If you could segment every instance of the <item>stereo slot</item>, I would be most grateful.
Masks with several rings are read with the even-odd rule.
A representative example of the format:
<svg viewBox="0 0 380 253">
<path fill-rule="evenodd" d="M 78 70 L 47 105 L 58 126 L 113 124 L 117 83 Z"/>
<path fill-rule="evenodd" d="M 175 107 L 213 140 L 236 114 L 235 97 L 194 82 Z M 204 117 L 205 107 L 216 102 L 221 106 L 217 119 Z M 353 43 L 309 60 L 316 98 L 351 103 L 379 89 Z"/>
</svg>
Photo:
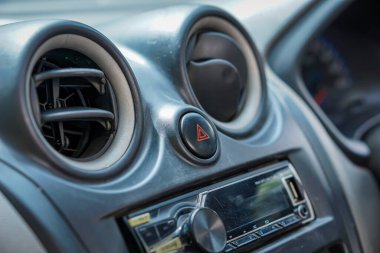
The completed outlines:
<svg viewBox="0 0 380 253">
<path fill-rule="evenodd" d="M 304 199 L 300 191 L 296 181 L 294 177 L 290 177 L 290 178 L 285 179 L 286 184 L 289 190 L 293 203 L 298 203 L 304 200 Z"/>
<path fill-rule="evenodd" d="M 257 248 L 267 241 L 278 235 L 294 228 L 298 225 L 304 224 L 314 219 L 314 213 L 302 184 L 294 168 L 289 163 L 271 167 L 259 172 L 255 171 L 214 184 L 166 201 L 128 215 L 123 220 L 124 225 L 140 243 L 147 253 L 190 252 L 197 252 L 202 245 L 193 239 L 201 233 L 208 233 L 211 229 L 218 228 L 211 235 L 227 241 L 227 246 L 222 250 L 223 244 L 214 252 L 244 252 L 248 249 Z M 201 220 L 206 220 L 207 224 L 199 226 Z"/>
</svg>

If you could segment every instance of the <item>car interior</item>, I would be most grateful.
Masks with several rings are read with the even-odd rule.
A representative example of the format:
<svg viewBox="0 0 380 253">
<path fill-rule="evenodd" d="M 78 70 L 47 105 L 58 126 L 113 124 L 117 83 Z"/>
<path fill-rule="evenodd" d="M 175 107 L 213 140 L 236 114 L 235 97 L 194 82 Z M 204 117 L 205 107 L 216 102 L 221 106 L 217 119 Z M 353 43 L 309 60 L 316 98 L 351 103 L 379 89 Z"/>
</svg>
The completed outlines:
<svg viewBox="0 0 380 253">
<path fill-rule="evenodd" d="M 255 252 L 380 253 L 380 71 L 380 2 L 376 0 L 188 0 L 64 0 L 58 1 L 0 0 L 0 253 L 180 253 Z"/>
</svg>

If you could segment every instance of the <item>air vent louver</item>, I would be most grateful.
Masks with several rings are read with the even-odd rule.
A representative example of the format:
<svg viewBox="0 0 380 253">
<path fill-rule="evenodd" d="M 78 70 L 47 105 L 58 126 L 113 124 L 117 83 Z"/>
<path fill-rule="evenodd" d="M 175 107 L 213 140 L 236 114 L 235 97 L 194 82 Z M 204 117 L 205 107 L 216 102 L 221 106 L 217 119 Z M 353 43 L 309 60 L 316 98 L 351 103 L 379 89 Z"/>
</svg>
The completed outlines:
<svg viewBox="0 0 380 253">
<path fill-rule="evenodd" d="M 75 51 L 67 49 L 58 49 L 50 52 L 43 56 L 37 63 L 33 71 L 32 86 L 36 91 L 36 96 L 32 96 L 32 103 L 35 109 L 35 117 L 45 138 L 54 149 L 67 157 L 79 159 L 89 159 L 100 155 L 105 151 L 112 141 L 117 129 L 117 110 L 115 98 L 112 87 L 104 74 L 94 62 L 84 55 Z"/>
<path fill-rule="evenodd" d="M 225 122 L 231 121 L 240 111 L 244 103 L 247 78 L 247 66 L 245 57 L 242 50 L 237 42 L 229 35 L 219 32 L 203 32 L 193 35 L 188 44 L 187 53 L 187 68 L 189 80 L 193 90 L 200 104 L 211 116 L 220 121 Z"/>
</svg>

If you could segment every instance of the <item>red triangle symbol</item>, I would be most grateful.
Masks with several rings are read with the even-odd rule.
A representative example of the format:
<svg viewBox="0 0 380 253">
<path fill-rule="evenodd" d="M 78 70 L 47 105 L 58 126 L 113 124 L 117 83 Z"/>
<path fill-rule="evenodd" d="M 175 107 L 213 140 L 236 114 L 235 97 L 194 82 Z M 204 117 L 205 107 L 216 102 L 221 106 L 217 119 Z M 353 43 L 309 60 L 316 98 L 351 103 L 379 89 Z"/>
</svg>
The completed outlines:
<svg viewBox="0 0 380 253">
<path fill-rule="evenodd" d="M 198 124 L 196 125 L 197 129 L 197 141 L 199 142 L 209 139 L 209 136 L 202 127 Z"/>
</svg>

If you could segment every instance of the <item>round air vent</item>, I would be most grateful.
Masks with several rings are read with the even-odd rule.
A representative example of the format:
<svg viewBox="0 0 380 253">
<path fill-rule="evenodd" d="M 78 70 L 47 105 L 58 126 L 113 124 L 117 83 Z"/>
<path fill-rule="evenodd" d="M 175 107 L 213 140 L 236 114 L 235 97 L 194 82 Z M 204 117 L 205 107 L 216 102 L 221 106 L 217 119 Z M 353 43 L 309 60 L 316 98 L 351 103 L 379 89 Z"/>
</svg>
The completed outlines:
<svg viewBox="0 0 380 253">
<path fill-rule="evenodd" d="M 115 96 L 112 87 L 104 73 L 95 63 L 86 56 L 76 51 L 65 49 L 56 49 L 41 57 L 34 68 L 32 80 L 33 84 L 36 88 L 38 101 L 35 97 L 31 102 L 35 105 L 39 105 L 40 112 L 37 117 L 42 133 L 45 138 L 56 151 L 68 157 L 73 158 L 87 159 L 101 155 L 108 147 L 115 135 L 117 128 L 118 116 Z"/>
<path fill-rule="evenodd" d="M 126 154 L 134 136 L 136 120 L 135 105 L 136 91 L 130 82 L 132 77 L 125 71 L 126 67 L 115 52 L 110 53 L 106 48 L 112 51 L 114 47 L 108 47 L 107 42 L 101 41 L 102 45 L 84 36 L 72 34 L 63 34 L 52 37 L 41 44 L 31 60 L 29 72 L 30 84 L 29 90 L 31 110 L 37 135 L 47 156 L 60 167 L 81 173 L 85 171 L 109 170 L 121 167 L 116 165 Z M 124 66 L 124 71 L 120 66 Z"/>
<path fill-rule="evenodd" d="M 265 96 L 265 88 L 264 84 L 265 80 L 255 47 L 246 34 L 236 23 L 223 18 L 210 16 L 202 18 L 195 23 L 190 30 L 186 44 L 186 50 L 183 57 L 185 82 L 189 85 L 191 95 L 190 97 L 191 101 L 203 109 L 214 121 L 218 128 L 230 134 L 239 136 L 245 134 L 253 128 L 257 119 L 257 116 L 263 106 L 263 99 Z"/>
<path fill-rule="evenodd" d="M 247 79 L 247 66 L 245 58 L 241 48 L 233 38 L 225 33 L 215 32 L 201 32 L 194 35 L 190 40 L 188 48 L 187 67 L 188 76 L 195 94 L 203 108 L 212 116 L 216 119 L 223 122 L 231 121 L 239 112 L 244 102 L 244 97 Z"/>
</svg>

